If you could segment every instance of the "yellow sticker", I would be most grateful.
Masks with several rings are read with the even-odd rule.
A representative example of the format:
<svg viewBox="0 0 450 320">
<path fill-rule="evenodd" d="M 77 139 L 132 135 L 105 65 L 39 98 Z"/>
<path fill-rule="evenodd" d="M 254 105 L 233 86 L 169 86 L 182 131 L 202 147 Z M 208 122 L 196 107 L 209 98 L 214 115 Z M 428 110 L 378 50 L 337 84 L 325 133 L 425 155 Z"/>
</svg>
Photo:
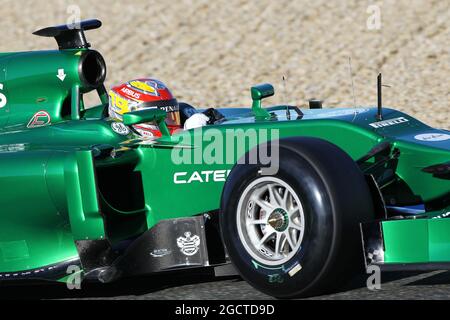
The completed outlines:
<svg viewBox="0 0 450 320">
<path fill-rule="evenodd" d="M 156 94 L 157 94 L 157 92 L 155 88 L 144 82 L 140 81 L 131 81 L 130 84 L 133 87 L 144 91 L 149 93 Z"/>
<path fill-rule="evenodd" d="M 297 264 L 290 272 L 289 270 L 289 275 L 290 277 L 294 277 L 296 274 L 302 270 L 302 266 L 299 264 Z"/>
</svg>

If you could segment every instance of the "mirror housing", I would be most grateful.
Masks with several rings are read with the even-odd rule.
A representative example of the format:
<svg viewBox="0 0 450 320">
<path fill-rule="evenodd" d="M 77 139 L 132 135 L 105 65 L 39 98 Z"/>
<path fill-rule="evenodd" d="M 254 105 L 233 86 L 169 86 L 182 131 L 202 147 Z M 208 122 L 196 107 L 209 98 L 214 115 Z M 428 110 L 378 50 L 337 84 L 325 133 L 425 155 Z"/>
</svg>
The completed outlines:
<svg viewBox="0 0 450 320">
<path fill-rule="evenodd" d="M 257 85 L 251 88 L 252 99 L 255 100 L 262 100 L 269 97 L 274 96 L 275 92 L 274 91 L 274 87 L 270 84 L 267 83 L 263 84 Z"/>
<path fill-rule="evenodd" d="M 167 117 L 167 113 L 163 110 L 158 108 L 153 108 L 149 109 L 145 109 L 137 111 L 127 113 L 123 115 L 123 122 L 126 126 L 130 126 L 139 124 L 152 122 L 156 122 L 161 132 L 163 137 L 170 137 L 170 132 L 165 121 Z"/>
<path fill-rule="evenodd" d="M 262 84 L 252 87 L 251 89 L 251 93 L 253 102 L 252 109 L 254 113 L 257 118 L 270 118 L 270 113 L 266 110 L 262 108 L 262 100 L 269 97 L 273 96 L 275 93 L 274 88 L 271 84 L 265 83 L 266 84 Z"/>
</svg>

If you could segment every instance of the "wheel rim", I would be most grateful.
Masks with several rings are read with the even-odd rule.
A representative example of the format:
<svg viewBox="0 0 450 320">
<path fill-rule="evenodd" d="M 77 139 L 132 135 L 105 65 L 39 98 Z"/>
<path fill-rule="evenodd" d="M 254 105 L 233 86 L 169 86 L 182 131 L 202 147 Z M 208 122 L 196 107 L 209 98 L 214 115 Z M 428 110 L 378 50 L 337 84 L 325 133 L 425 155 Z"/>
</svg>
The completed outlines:
<svg viewBox="0 0 450 320">
<path fill-rule="evenodd" d="M 288 261 L 300 250 L 303 239 L 305 227 L 304 211 L 300 199 L 293 189 L 287 183 L 280 179 L 273 177 L 261 177 L 250 184 L 243 192 L 240 199 L 237 210 L 237 223 L 239 236 L 242 243 L 249 254 L 258 262 L 267 265 L 281 265 Z"/>
</svg>

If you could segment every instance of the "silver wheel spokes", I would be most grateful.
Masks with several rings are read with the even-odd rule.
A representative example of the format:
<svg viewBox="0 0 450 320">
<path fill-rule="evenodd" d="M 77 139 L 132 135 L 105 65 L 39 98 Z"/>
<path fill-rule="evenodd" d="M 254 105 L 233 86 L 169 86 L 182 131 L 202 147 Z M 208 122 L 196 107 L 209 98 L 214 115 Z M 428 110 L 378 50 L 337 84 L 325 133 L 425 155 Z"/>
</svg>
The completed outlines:
<svg viewBox="0 0 450 320">
<path fill-rule="evenodd" d="M 290 259 L 292 255 L 296 253 L 300 246 L 303 238 L 304 228 L 304 219 L 303 210 L 297 196 L 289 186 L 281 181 L 279 182 L 269 181 L 258 185 L 249 192 L 247 204 L 247 212 L 245 216 L 245 228 L 247 232 L 248 239 L 256 251 L 266 259 L 276 262 L 286 259 Z"/>
</svg>

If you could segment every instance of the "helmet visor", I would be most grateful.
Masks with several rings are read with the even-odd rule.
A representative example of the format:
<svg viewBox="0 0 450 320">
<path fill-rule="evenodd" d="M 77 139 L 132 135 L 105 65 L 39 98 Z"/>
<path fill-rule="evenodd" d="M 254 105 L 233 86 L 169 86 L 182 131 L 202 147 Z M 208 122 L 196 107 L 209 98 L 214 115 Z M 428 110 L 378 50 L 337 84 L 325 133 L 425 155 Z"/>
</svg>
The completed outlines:
<svg viewBox="0 0 450 320">
<path fill-rule="evenodd" d="M 176 99 L 172 99 L 172 100 L 153 102 L 140 104 L 138 108 L 139 109 L 155 108 L 156 107 L 162 110 L 166 111 L 167 115 L 166 122 L 167 125 L 172 126 L 181 126 L 181 120 L 178 103 Z"/>
</svg>

